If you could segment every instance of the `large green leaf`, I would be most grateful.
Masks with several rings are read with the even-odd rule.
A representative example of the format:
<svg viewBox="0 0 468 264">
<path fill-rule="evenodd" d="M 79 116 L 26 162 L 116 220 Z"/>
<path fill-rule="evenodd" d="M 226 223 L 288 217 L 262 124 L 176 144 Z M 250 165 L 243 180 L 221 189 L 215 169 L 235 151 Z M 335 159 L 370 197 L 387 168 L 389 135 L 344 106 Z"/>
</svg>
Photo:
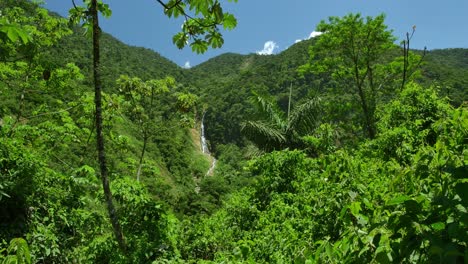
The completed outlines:
<svg viewBox="0 0 468 264">
<path fill-rule="evenodd" d="M 30 40 L 30 36 L 27 33 L 27 32 L 22 29 L 18 26 L 12 25 L 2 25 L 4 26 L 0 26 L 0 32 L 1 32 L 5 33 L 8 38 L 11 42 L 16 42 L 20 39 L 23 44 L 27 44 Z"/>
<path fill-rule="evenodd" d="M 387 201 L 386 205 L 390 206 L 392 205 L 396 205 L 404 203 L 404 202 L 412 199 L 412 198 L 406 195 L 401 195 L 396 197 L 395 197 L 388 201 Z"/>
<path fill-rule="evenodd" d="M 295 131 L 301 135 L 305 135 L 312 132 L 316 127 L 319 119 L 320 105 L 320 98 L 314 98 L 300 105 L 295 107 L 291 113 L 288 122 L 288 131 Z"/>
<path fill-rule="evenodd" d="M 247 138 L 256 143 L 259 148 L 269 151 L 269 150 L 280 149 L 286 141 L 286 139 L 282 133 L 282 132 L 273 127 L 266 123 L 259 121 L 246 121 L 241 126 L 241 130 Z"/>
</svg>

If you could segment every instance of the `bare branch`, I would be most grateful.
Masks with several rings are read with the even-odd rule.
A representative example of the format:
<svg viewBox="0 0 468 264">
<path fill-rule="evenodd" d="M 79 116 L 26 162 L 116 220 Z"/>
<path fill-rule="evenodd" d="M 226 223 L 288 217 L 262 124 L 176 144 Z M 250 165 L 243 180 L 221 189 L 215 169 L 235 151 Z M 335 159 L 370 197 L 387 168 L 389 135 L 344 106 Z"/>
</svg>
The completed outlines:
<svg viewBox="0 0 468 264">
<path fill-rule="evenodd" d="M 58 113 L 66 112 L 70 110 L 83 104 L 84 103 L 79 103 L 81 104 L 78 104 L 74 106 L 61 110 L 53 112 L 47 112 L 31 116 L 25 118 L 27 119 L 31 119 L 42 116 L 47 115 L 60 114 Z"/>
<path fill-rule="evenodd" d="M 72 3 L 75 9 L 75 10 L 79 11 L 79 10 L 75 2 L 75 0 L 72 0 Z"/>
</svg>

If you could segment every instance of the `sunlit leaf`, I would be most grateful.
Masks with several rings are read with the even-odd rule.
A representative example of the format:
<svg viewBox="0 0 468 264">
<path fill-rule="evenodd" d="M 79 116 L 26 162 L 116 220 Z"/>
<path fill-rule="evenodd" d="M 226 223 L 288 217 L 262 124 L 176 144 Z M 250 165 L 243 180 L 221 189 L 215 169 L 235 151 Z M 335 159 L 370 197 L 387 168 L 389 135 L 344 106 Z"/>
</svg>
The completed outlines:
<svg viewBox="0 0 468 264">
<path fill-rule="evenodd" d="M 206 52 L 208 48 L 208 46 L 207 42 L 198 39 L 196 40 L 190 44 L 192 51 L 197 52 L 195 53 L 200 54 Z"/>
<path fill-rule="evenodd" d="M 406 201 L 411 200 L 412 198 L 408 196 L 404 195 L 400 195 L 402 196 L 398 196 L 390 200 L 385 204 L 388 205 L 397 205 L 405 202 Z"/>
<path fill-rule="evenodd" d="M 237 21 L 233 14 L 228 13 L 224 13 L 223 21 L 223 25 L 224 29 L 232 30 L 233 29 L 237 26 Z"/>
<path fill-rule="evenodd" d="M 431 224 L 431 227 L 436 231 L 440 231 L 445 229 L 445 224 L 442 222 L 439 222 Z"/>
</svg>

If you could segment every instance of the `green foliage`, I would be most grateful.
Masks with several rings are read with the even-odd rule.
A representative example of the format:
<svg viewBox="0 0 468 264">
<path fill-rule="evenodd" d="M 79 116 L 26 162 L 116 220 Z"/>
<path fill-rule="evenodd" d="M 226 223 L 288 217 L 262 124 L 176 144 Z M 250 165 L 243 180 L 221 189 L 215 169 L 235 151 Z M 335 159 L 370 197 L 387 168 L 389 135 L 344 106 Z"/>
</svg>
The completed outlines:
<svg viewBox="0 0 468 264">
<path fill-rule="evenodd" d="M 164 3 L 159 0 L 158 1 L 164 8 L 164 12 L 166 16 L 176 18 L 181 16 L 185 18 L 184 22 L 181 27 L 181 31 L 173 36 L 173 43 L 180 49 L 181 49 L 190 43 L 192 50 L 197 53 L 204 53 L 210 46 L 213 48 L 219 48 L 223 45 L 224 40 L 218 28 L 218 26 L 222 25 L 224 29 L 232 30 L 237 25 L 237 21 L 233 15 L 227 12 L 224 12 L 219 1 L 204 1 L 196 0 L 184 2 L 173 0 Z"/>
<path fill-rule="evenodd" d="M 298 43 L 280 54 L 271 56 L 224 54 L 189 70 L 182 69 L 147 49 L 128 47 L 107 35 L 103 35 L 104 73 L 103 113 L 112 189 L 128 247 L 127 254 L 121 253 L 113 236 L 96 171 L 93 95 L 90 91 L 90 41 L 82 36 L 80 30 L 69 36 L 63 19 L 51 16 L 29 1 L 1 0 L 0 35 L 0 239 L 0 263 L 292 263 L 466 263 L 468 235 L 466 231 L 468 199 L 467 162 L 468 112 L 465 106 L 455 109 L 448 104 L 462 104 L 465 84 L 465 50 L 430 51 L 417 81 L 424 85 L 409 82 L 401 92 L 391 87 L 400 87 L 401 58 L 393 59 L 393 49 L 374 57 L 376 65 L 375 79 L 387 72 L 391 75 L 375 105 L 376 139 L 361 140 L 357 95 L 343 91 L 349 87 L 327 73 L 296 75 L 296 67 L 308 63 L 307 48 L 327 38 L 327 32 L 318 38 Z M 250 161 L 239 131 L 240 120 L 264 113 L 262 125 L 286 142 L 284 146 L 293 149 L 291 142 L 301 142 L 300 149 L 318 154 L 315 158 L 300 150 L 273 151 Z M 187 129 L 198 119 L 200 105 L 206 110 L 205 125 L 218 162 L 213 176 L 204 177 L 209 164 Z M 231 28 L 233 19 L 221 11 L 217 2 L 194 1 L 193 12 L 209 11 L 210 19 Z M 142 181 L 134 181 L 132 176 L 140 163 L 145 129 L 148 134 Z M 260 112 L 247 103 L 251 88 L 272 98 L 256 98 Z M 151 80 L 173 75 L 182 84 L 176 86 L 172 78 Z M 318 102 L 305 100 L 319 96 L 321 111 L 317 112 Z M 214 36 L 211 45 L 220 46 L 219 36 Z M 116 86 L 114 81 L 121 75 L 127 75 Z M 110 14 L 102 2 L 97 8 Z M 370 20 L 381 28 L 380 18 Z M 288 117 L 289 102 L 295 102 Z M 357 24 L 367 21 L 354 17 Z"/>
<path fill-rule="evenodd" d="M 317 43 L 310 48 L 311 62 L 301 67 L 299 71 L 304 72 L 312 71 L 317 74 L 327 74 L 337 82 L 338 88 L 345 93 L 353 94 L 359 99 L 363 128 L 368 137 L 375 138 L 375 110 L 384 90 L 394 91 L 395 87 L 388 87 L 386 77 L 391 74 L 386 72 L 385 65 L 382 61 L 383 57 L 393 46 L 394 38 L 384 23 L 384 15 L 364 19 L 360 14 L 351 14 L 342 18 L 330 17 L 328 23 L 323 21 L 318 25 L 316 30 L 324 33 L 318 39 Z"/>
<path fill-rule="evenodd" d="M 28 35 L 25 31 L 21 29 L 21 27 L 14 23 L 9 22 L 7 18 L 2 17 L 0 20 L 0 32 L 2 36 L 2 38 L 5 41 L 6 38 L 13 43 L 18 41 L 19 39 L 22 43 L 23 44 L 27 44 L 30 40 L 29 36 Z"/>
<path fill-rule="evenodd" d="M 53 17 L 48 14 L 48 11 L 42 8 L 32 8 L 23 3 L 18 5 L 8 5 L 3 9 L 2 7 L 2 14 L 0 18 L 0 49 L 2 52 L 0 59 L 3 61 L 7 60 L 10 61 L 18 57 L 24 56 L 30 59 L 37 55 L 38 52 L 45 47 L 49 47 L 55 44 L 62 37 L 71 33 L 67 27 L 64 19 Z"/>
<path fill-rule="evenodd" d="M 129 252 L 131 252 L 131 262 L 139 262 L 143 261 L 148 263 L 162 256 L 169 257 L 178 252 L 175 246 L 175 238 L 171 233 L 177 221 L 163 209 L 161 204 L 152 199 L 145 187 L 127 178 L 124 178 L 114 182 L 113 187 L 114 198 L 120 205 L 117 212 L 122 216 L 121 223 L 126 236 Z"/>
<path fill-rule="evenodd" d="M 309 135 L 302 137 L 305 142 L 319 153 L 329 153 L 335 151 L 339 145 L 339 140 L 341 136 L 338 128 L 328 123 L 322 123 L 314 132 L 312 135 Z"/>
<path fill-rule="evenodd" d="M 24 232 L 26 216 L 28 211 L 28 196 L 34 191 L 35 182 L 38 180 L 35 176 L 38 172 L 40 166 L 35 156 L 17 140 L 12 140 L 5 138 L 4 133 L 0 142 L 0 182 L 2 182 L 2 190 L 3 196 L 0 202 L 0 221 L 5 224 L 0 230 L 2 238 L 14 237 Z"/>
<path fill-rule="evenodd" d="M 31 262 L 31 256 L 27 242 L 24 239 L 20 238 L 15 238 L 10 241 L 10 243 L 8 247 L 5 251 L 6 251 L 7 255 L 6 256 L 0 255 L 0 261 L 1 259 L 3 264 L 30 264 Z M 0 253 L 5 250 L 4 249 L 0 251 Z"/>
<path fill-rule="evenodd" d="M 32 107 L 47 100 L 43 98 L 48 96 L 56 88 L 53 84 L 49 86 L 45 79 L 49 79 L 54 72 L 42 59 L 43 50 L 57 43 L 60 38 L 71 33 L 66 24 L 64 19 L 54 17 L 49 15 L 45 9 L 23 3 L 19 4 L 14 4 L 10 3 L 3 8 L 1 18 L 11 30 L 23 31 L 17 35 L 22 41 L 17 41 L 8 37 L 0 39 L 0 49 L 1 53 L 0 58 L 0 96 L 3 102 L 0 109 L 1 115 L 8 114 L 15 114 L 18 120 L 30 114 Z M 41 92 L 47 94 L 42 97 L 37 95 Z M 7 24 L 14 20 L 14 26 Z M 69 81 L 64 78 L 64 82 Z M 22 36 L 23 33 L 28 36 Z"/>
<path fill-rule="evenodd" d="M 231 196 L 222 209 L 212 216 L 204 218 L 194 229 L 199 231 L 193 231 L 187 234 L 193 246 L 184 251 L 198 250 L 196 257 L 208 257 L 216 262 L 224 261 L 266 263 L 276 262 L 323 263 L 386 263 L 395 262 L 416 263 L 425 262 L 462 263 L 466 257 L 467 248 L 466 217 L 466 137 L 468 133 L 468 111 L 464 108 L 454 109 L 436 96 L 433 90 L 410 84 L 402 92 L 400 96 L 382 108 L 384 114 L 377 127 L 387 127 L 388 131 L 406 126 L 411 133 L 406 136 L 413 139 L 414 151 L 408 152 L 404 160 L 389 157 L 382 153 L 379 147 L 391 133 L 382 132 L 376 139 L 361 143 L 358 150 L 340 150 L 312 159 L 297 151 L 274 152 L 263 156 L 250 164 L 249 170 L 258 180 L 251 191 L 245 190 Z M 222 230 L 223 225 L 231 227 L 222 239 L 217 240 L 220 234 L 210 233 L 206 236 L 201 230 Z M 430 130 L 435 134 L 433 138 L 425 138 L 426 130 Z M 422 127 L 417 120 L 427 120 Z M 398 113 L 403 115 L 392 123 Z M 239 196 L 243 198 L 244 203 L 238 203 Z"/>
<path fill-rule="evenodd" d="M 436 142 L 438 133 L 437 128 L 433 126 L 436 121 L 442 119 L 447 118 L 450 108 L 446 103 L 438 99 L 437 91 L 432 87 L 424 88 L 414 83 L 409 83 L 398 99 L 393 101 L 380 110 L 378 114 L 380 121 L 378 125 L 378 129 L 381 135 L 374 143 L 375 149 L 380 157 L 387 159 L 395 159 L 401 162 L 407 162 L 411 155 L 418 151 L 420 146 L 424 144 L 433 144 Z"/>
<path fill-rule="evenodd" d="M 123 75 L 116 81 L 120 92 L 124 96 L 126 108 L 131 118 L 138 126 L 143 138 L 147 140 L 156 129 L 157 123 L 160 118 L 157 107 L 159 100 L 158 100 L 161 95 L 168 92 L 175 84 L 174 78 L 170 77 L 166 77 L 165 79 L 157 80 L 151 80 L 144 82 L 138 77 L 131 78 L 127 76 Z"/>
<path fill-rule="evenodd" d="M 98 20 L 99 14 L 109 17 L 111 12 L 107 4 L 96 0 L 88 0 L 84 2 L 85 7 L 78 8 L 73 1 L 74 8 L 70 12 L 70 20 L 74 25 L 83 21 L 84 28 L 92 29 L 93 43 L 93 80 L 95 95 L 95 123 L 100 173 L 109 215 L 120 250 L 125 253 L 126 245 L 113 202 L 112 195 L 109 185 L 108 170 L 106 161 L 105 142 L 102 131 L 103 122 L 102 111 L 102 91 L 100 59 L 100 29 Z M 186 2 L 174 1 L 168 5 L 159 0 L 158 1 L 164 8 L 165 15 L 177 17 L 182 14 L 185 18 L 181 33 L 174 36 L 173 41 L 180 49 L 185 46 L 190 38 L 194 39 L 191 44 L 192 50 L 202 54 L 206 50 L 208 45 L 218 49 L 223 43 L 222 36 L 218 30 L 217 26 L 222 24 L 228 29 L 232 29 L 235 25 L 235 19 L 230 13 L 223 13 L 220 2 L 209 3 L 202 1 L 192 1 Z M 154 126 L 155 116 L 152 111 L 155 93 L 168 91 L 168 86 L 174 85 L 174 80 L 170 78 L 158 81 L 149 81 L 143 85 L 138 85 L 138 78 L 129 82 L 124 76 L 121 87 L 127 88 L 124 93 L 131 99 L 136 117 L 143 135 L 143 146 L 139 160 L 137 179 L 139 181 L 146 148 L 151 135 L 149 130 L 153 130 Z M 149 97 L 149 105 L 142 106 L 137 99 Z M 140 109 L 144 107 L 149 107 L 148 116 Z M 141 88 L 138 95 L 128 89 Z M 187 13 L 189 9 L 195 13 L 195 18 Z M 136 83 L 138 87 L 131 87 Z M 149 91 L 144 89 L 149 86 Z"/>
<path fill-rule="evenodd" d="M 290 148 L 294 149 L 297 148 L 304 149 L 305 147 L 301 137 L 313 132 L 319 120 L 318 114 L 320 109 L 319 104 L 319 98 L 311 99 L 302 104 L 295 107 L 287 116 L 282 112 L 272 99 L 264 97 L 254 93 L 252 101 L 259 112 L 259 116 L 263 117 L 264 120 L 256 121 L 247 121 L 241 124 L 241 130 L 248 139 L 255 143 L 257 147 L 265 151 L 269 151 Z"/>
<path fill-rule="evenodd" d="M 466 59 L 468 54 L 466 49 L 446 49 L 442 50 L 433 50 L 427 53 L 425 59 L 426 63 L 422 66 L 422 75 L 426 78 L 421 78 L 424 83 L 429 84 L 433 84 L 439 86 L 441 95 L 448 97 L 451 101 L 451 104 L 455 106 L 459 106 L 468 100 L 467 89 L 468 84 L 467 73 L 467 66 L 468 64 Z"/>
<path fill-rule="evenodd" d="M 74 3 L 74 8 L 69 10 L 69 22 L 71 25 L 82 24 L 82 26 L 85 30 L 85 32 L 91 35 L 93 30 L 91 12 L 89 11 L 91 6 L 91 0 L 86 0 L 82 3 L 86 6 L 76 6 Z M 101 14 L 106 18 L 108 18 L 111 16 L 112 12 L 108 4 L 103 3 L 103 0 L 99 0 L 97 3 L 97 11 Z"/>
<path fill-rule="evenodd" d="M 200 101 L 207 104 L 208 110 L 205 119 L 207 123 L 206 134 L 212 143 L 214 152 L 217 153 L 217 145 L 234 143 L 240 146 L 245 146 L 238 124 L 246 120 L 251 120 L 255 110 L 252 105 L 246 103 L 250 98 L 252 90 L 271 95 L 283 112 L 288 112 L 289 88 L 292 82 L 292 109 L 297 104 L 303 103 L 305 98 L 321 97 L 321 121 L 331 124 L 336 130 L 339 136 L 337 143 L 341 146 L 354 146 L 361 137 L 365 137 L 362 109 L 358 95 L 354 93 L 349 81 L 332 78 L 329 73 L 305 73 L 303 77 L 298 77 L 297 68 L 303 64 L 319 62 L 309 58 L 308 51 L 310 46 L 314 46 L 324 35 L 297 43 L 277 55 L 263 56 L 253 54 L 245 55 L 228 53 L 213 58 L 184 72 L 185 78 L 176 78 L 182 83 L 189 83 L 193 92 L 200 96 Z M 422 51 L 410 50 L 410 78 L 425 86 L 438 85 L 442 96 L 448 96 L 452 104 L 458 106 L 466 100 L 465 91 L 467 77 L 464 53 L 467 49 L 447 49 L 427 52 L 420 67 L 420 74 L 412 72 L 418 70 L 417 64 Z M 403 68 L 403 58 L 399 57 L 402 51 L 395 45 L 378 58 L 379 71 L 375 72 L 374 79 L 378 79 L 383 88 L 378 90 L 377 105 L 387 102 L 396 95 L 401 86 L 401 72 Z M 338 55 L 329 55 L 330 58 Z"/>
<path fill-rule="evenodd" d="M 290 152 L 276 152 L 261 158 L 250 164 L 250 172 L 257 176 L 256 190 L 253 196 L 256 204 L 257 202 L 262 210 L 266 208 L 272 199 L 271 196 L 286 193 L 294 193 L 298 192 L 294 183 L 298 179 L 305 177 L 305 171 L 307 164 L 305 161 L 305 155 L 298 151 L 292 151 Z"/>
<path fill-rule="evenodd" d="M 196 94 L 186 93 L 178 93 L 176 94 L 177 98 L 177 103 L 180 110 L 180 111 L 185 112 L 186 112 L 192 109 L 196 104 L 198 100 L 198 96 L 194 95 Z"/>
</svg>

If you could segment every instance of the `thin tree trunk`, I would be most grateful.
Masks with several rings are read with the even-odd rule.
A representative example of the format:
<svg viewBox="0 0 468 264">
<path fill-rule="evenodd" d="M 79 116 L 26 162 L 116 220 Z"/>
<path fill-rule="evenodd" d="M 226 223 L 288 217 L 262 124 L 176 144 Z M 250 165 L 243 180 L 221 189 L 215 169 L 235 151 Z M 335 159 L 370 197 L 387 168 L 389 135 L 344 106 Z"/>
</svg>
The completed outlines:
<svg viewBox="0 0 468 264">
<path fill-rule="evenodd" d="M 113 202 L 109 183 L 104 144 L 103 130 L 101 89 L 102 91 L 100 76 L 100 45 L 99 41 L 100 35 L 100 31 L 98 19 L 97 0 L 92 0 L 90 11 L 92 16 L 93 30 L 93 68 L 95 92 L 95 120 L 97 140 L 98 157 L 100 166 L 100 171 L 103 188 L 108 211 L 115 236 L 121 250 L 125 253 L 126 251 L 126 247 L 121 227 L 119 223 Z"/>
<path fill-rule="evenodd" d="M 404 62 L 402 82 L 400 90 L 401 91 L 403 90 L 406 82 L 407 76 L 408 67 L 409 61 L 409 45 L 410 39 L 408 31 L 406 34 L 406 41 L 403 41 L 403 64 Z"/>
<path fill-rule="evenodd" d="M 354 76 L 359 97 L 360 97 L 361 105 L 364 114 L 365 120 L 365 129 L 370 139 L 371 139 L 375 138 L 375 134 L 376 134 L 374 127 L 373 117 L 373 113 L 371 113 L 371 109 L 369 109 L 368 101 L 367 100 L 363 86 L 363 84 L 364 80 L 361 80 L 359 75 L 359 71 L 357 65 L 357 59 L 355 59 L 354 62 Z M 366 76 L 368 73 L 367 71 Z"/>
<path fill-rule="evenodd" d="M 358 93 L 361 100 L 361 106 L 364 114 L 366 125 L 366 127 L 367 133 L 370 139 L 376 138 L 375 137 L 376 132 L 375 134 L 374 124 L 371 111 L 368 106 L 364 92 L 362 88 L 363 87 L 358 87 Z"/>
<path fill-rule="evenodd" d="M 371 139 L 375 137 L 375 133 L 373 121 L 368 104 L 363 85 L 366 77 L 368 73 L 369 67 L 365 73 L 361 78 L 359 71 L 358 64 L 359 66 L 359 60 L 358 55 L 355 50 L 355 45 L 354 41 L 351 41 L 352 49 L 352 58 L 354 66 L 354 74 L 355 84 L 358 91 L 358 95 L 359 95 L 364 116 L 365 120 L 365 126 L 363 130 L 365 130 Z"/>
<path fill-rule="evenodd" d="M 367 105 L 368 109 L 368 118 L 369 122 L 368 122 L 370 127 L 368 129 L 369 136 L 371 139 L 375 138 L 377 131 L 376 133 L 375 119 L 376 101 L 376 97 L 377 93 L 374 82 L 373 74 L 373 70 L 368 60 L 367 65 L 367 71 L 369 83 L 369 87 L 371 91 L 371 92 L 367 99 L 368 103 Z"/>
<path fill-rule="evenodd" d="M 288 101 L 288 111 L 287 115 L 288 121 L 288 126 L 289 124 L 290 112 L 291 108 L 291 104 L 292 90 L 292 81 L 290 84 L 289 98 Z"/>
</svg>

